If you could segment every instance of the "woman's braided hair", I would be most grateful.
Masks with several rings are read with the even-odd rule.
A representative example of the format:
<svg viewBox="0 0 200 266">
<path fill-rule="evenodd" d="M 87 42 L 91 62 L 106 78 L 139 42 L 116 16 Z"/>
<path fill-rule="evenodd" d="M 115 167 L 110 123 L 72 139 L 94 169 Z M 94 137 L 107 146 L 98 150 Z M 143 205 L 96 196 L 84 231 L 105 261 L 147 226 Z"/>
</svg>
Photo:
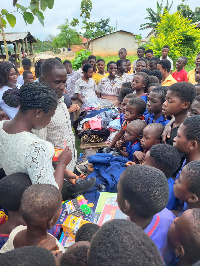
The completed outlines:
<svg viewBox="0 0 200 266">
<path fill-rule="evenodd" d="M 0 64 L 0 88 L 2 88 L 2 87 L 7 85 L 9 74 L 11 69 L 14 68 L 16 72 L 16 74 L 18 74 L 18 70 L 17 69 L 11 62 L 7 61 L 1 61 Z"/>
<path fill-rule="evenodd" d="M 31 109 L 41 109 L 46 113 L 50 110 L 57 107 L 57 100 L 58 102 L 57 96 L 54 90 L 49 87 L 46 83 L 39 83 L 31 82 L 33 83 L 28 83 L 21 86 L 20 90 L 16 89 L 11 89 L 6 91 L 3 95 L 3 99 L 6 104 L 11 107 L 19 107 L 20 105 L 20 110 L 21 112 L 25 112 Z"/>
<path fill-rule="evenodd" d="M 46 113 L 50 110 L 57 107 L 58 98 L 57 97 L 56 92 L 52 89 L 45 83 L 39 83 L 31 82 L 33 83 L 28 83 L 22 86 L 19 91 L 19 99 L 20 111 L 25 112 L 28 110 L 33 109 L 41 109 Z"/>
</svg>

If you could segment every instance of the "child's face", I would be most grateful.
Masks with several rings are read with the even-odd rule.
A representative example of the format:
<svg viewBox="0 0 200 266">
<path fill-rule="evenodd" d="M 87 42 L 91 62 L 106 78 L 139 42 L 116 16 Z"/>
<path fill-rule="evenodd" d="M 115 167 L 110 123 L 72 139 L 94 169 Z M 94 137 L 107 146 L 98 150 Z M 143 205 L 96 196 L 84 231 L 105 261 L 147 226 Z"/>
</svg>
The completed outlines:
<svg viewBox="0 0 200 266">
<path fill-rule="evenodd" d="M 130 101 L 130 98 L 126 98 L 126 96 L 123 100 L 122 105 L 122 112 L 125 114 L 128 102 Z"/>
<path fill-rule="evenodd" d="M 163 58 L 167 58 L 168 52 L 169 54 L 169 49 L 167 48 L 163 48 L 162 51 L 162 56 Z"/>
<path fill-rule="evenodd" d="M 110 64 L 108 70 L 110 76 L 112 77 L 116 76 L 117 72 L 117 65 L 115 64 Z"/>
<path fill-rule="evenodd" d="M 127 70 L 128 73 L 131 69 L 131 62 L 129 61 L 128 60 L 126 64 Z"/>
<path fill-rule="evenodd" d="M 149 68 L 151 71 L 156 70 L 157 70 L 157 64 L 156 60 L 150 60 L 149 64 Z"/>
<path fill-rule="evenodd" d="M 27 74 L 26 78 L 24 80 L 24 84 L 31 82 L 35 81 L 34 80 L 34 78 L 33 74 Z"/>
<path fill-rule="evenodd" d="M 184 110 L 187 109 L 183 106 L 186 106 L 187 103 L 186 102 L 182 102 L 179 97 L 177 97 L 174 93 L 169 90 L 168 90 L 166 95 L 166 99 L 163 105 L 162 111 L 164 115 L 166 115 L 170 116 L 180 114 Z"/>
<path fill-rule="evenodd" d="M 128 125 L 125 132 L 124 136 L 125 142 L 131 142 L 133 143 L 139 139 L 139 137 L 138 133 L 136 129 L 134 129 L 134 127 L 129 124 Z"/>
<path fill-rule="evenodd" d="M 11 69 L 8 76 L 7 86 L 11 87 L 15 85 L 16 85 L 17 81 L 17 74 L 14 68 L 11 68 Z"/>
<path fill-rule="evenodd" d="M 158 64 L 157 65 L 157 70 L 161 71 L 162 76 L 165 75 L 166 70 L 164 69 L 163 69 L 162 65 Z"/>
<path fill-rule="evenodd" d="M 148 89 L 147 94 L 149 95 L 151 91 L 155 88 L 157 87 L 155 86 L 150 86 Z"/>
<path fill-rule="evenodd" d="M 94 59 L 89 59 L 88 62 L 94 69 L 94 66 L 96 66 L 96 60 Z"/>
<path fill-rule="evenodd" d="M 123 50 L 119 50 L 118 54 L 120 59 L 126 59 L 126 52 L 122 49 Z"/>
<path fill-rule="evenodd" d="M 141 49 L 137 49 L 137 54 L 138 58 L 140 58 L 144 57 L 144 51 Z"/>
<path fill-rule="evenodd" d="M 49 85 L 52 89 L 54 89 L 57 95 L 58 99 L 59 99 L 63 96 L 63 92 L 64 92 L 66 86 L 67 74 L 66 69 L 54 69 L 50 71 L 49 72 L 45 77 L 43 75 L 42 77 L 43 81 Z"/>
<path fill-rule="evenodd" d="M 150 60 L 153 56 L 153 54 L 151 53 L 146 53 L 146 57 L 150 58 Z"/>
<path fill-rule="evenodd" d="M 127 106 L 124 117 L 127 121 L 131 121 L 135 120 L 139 117 L 137 108 L 138 107 L 127 104 Z"/>
<path fill-rule="evenodd" d="M 89 68 L 87 72 L 84 72 L 84 75 L 87 79 L 92 78 L 93 72 L 93 68 Z"/>
<path fill-rule="evenodd" d="M 26 71 L 29 71 L 31 68 L 31 66 L 29 65 L 23 65 L 23 69 Z"/>
<path fill-rule="evenodd" d="M 119 68 L 121 72 L 126 73 L 127 71 L 127 69 L 126 62 L 122 62 L 121 66 Z"/>
<path fill-rule="evenodd" d="M 154 113 L 152 114 L 160 113 L 162 110 L 162 104 L 163 106 L 160 95 L 158 93 L 154 92 L 150 92 L 149 97 L 148 95 L 147 108 L 148 113 Z"/>
<path fill-rule="evenodd" d="M 140 72 L 142 69 L 146 69 L 147 67 L 145 62 L 144 61 L 140 61 L 136 63 L 136 68 L 135 69 L 136 73 Z"/>
<path fill-rule="evenodd" d="M 173 146 L 174 146 L 181 152 L 187 154 L 191 151 L 190 150 L 191 141 L 188 141 L 185 135 L 185 127 L 182 123 L 178 128 L 177 135 L 174 139 L 174 141 Z"/>
<path fill-rule="evenodd" d="M 194 115 L 200 115 L 200 101 L 194 100 L 191 106 L 187 115 L 187 117 L 190 117 Z"/>
<path fill-rule="evenodd" d="M 196 59 L 195 60 L 196 68 L 200 63 L 200 55 L 197 55 Z"/>
<path fill-rule="evenodd" d="M 196 67 L 195 74 L 195 81 L 198 83 L 200 83 L 200 65 Z"/>
<path fill-rule="evenodd" d="M 151 127 L 147 126 L 146 126 L 143 131 L 143 136 L 140 142 L 141 142 L 141 147 L 142 145 L 143 150 L 148 150 L 154 145 L 160 143 L 160 139 L 159 141 L 155 136 L 155 129 Z"/>
<path fill-rule="evenodd" d="M 98 63 L 97 61 L 97 68 L 100 73 L 104 72 L 105 67 L 105 63 L 103 61 L 99 61 Z"/>
<path fill-rule="evenodd" d="M 132 83 L 132 89 L 138 91 L 145 88 L 145 85 L 143 81 L 143 77 L 138 75 L 135 75 Z"/>
<path fill-rule="evenodd" d="M 200 86 L 195 86 L 196 94 L 196 96 L 200 95 Z"/>
<path fill-rule="evenodd" d="M 178 70 L 182 70 L 184 68 L 185 64 L 183 59 L 181 58 L 179 58 L 176 63 L 176 69 Z"/>
<path fill-rule="evenodd" d="M 175 197 L 182 201 L 187 203 L 188 201 L 189 196 L 190 198 L 190 193 L 188 189 L 190 185 L 190 183 L 188 179 L 187 181 L 187 176 L 188 174 L 186 170 L 186 167 L 184 167 L 181 172 L 179 179 L 176 179 L 175 183 L 173 187 Z"/>
</svg>

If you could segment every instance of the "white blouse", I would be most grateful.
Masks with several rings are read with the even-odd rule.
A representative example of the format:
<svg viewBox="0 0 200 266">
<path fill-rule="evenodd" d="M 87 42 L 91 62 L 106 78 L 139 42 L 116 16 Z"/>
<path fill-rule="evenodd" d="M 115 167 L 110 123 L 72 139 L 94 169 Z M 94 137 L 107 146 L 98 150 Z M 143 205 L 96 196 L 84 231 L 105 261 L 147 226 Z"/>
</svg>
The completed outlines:
<svg viewBox="0 0 200 266">
<path fill-rule="evenodd" d="M 0 121 L 0 164 L 3 168 L 6 174 L 9 175 L 15 173 L 20 172 L 28 174 L 33 185 L 39 183 L 44 184 L 51 184 L 58 187 L 54 175 L 54 170 L 52 164 L 52 160 L 54 153 L 54 148 L 51 143 L 41 139 L 34 134 L 26 131 L 19 133 L 14 134 L 10 134 L 6 133 L 3 129 L 3 125 L 5 121 Z"/>
</svg>

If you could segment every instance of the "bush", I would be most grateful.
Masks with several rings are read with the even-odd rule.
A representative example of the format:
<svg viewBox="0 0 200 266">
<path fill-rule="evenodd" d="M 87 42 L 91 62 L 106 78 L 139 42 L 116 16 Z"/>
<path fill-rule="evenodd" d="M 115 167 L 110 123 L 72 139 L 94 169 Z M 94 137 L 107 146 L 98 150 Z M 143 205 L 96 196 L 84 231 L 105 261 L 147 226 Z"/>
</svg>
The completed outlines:
<svg viewBox="0 0 200 266">
<path fill-rule="evenodd" d="M 173 60 L 174 62 L 181 56 L 186 56 L 188 59 L 188 65 L 193 64 L 196 56 L 200 49 L 200 30 L 196 28 L 196 24 L 191 24 L 191 21 L 186 18 L 184 18 L 181 14 L 177 12 L 173 14 L 170 14 L 166 11 L 161 17 L 161 21 L 158 25 L 156 29 L 156 37 L 151 36 L 149 44 L 146 45 L 145 49 L 153 49 L 154 55 L 160 57 L 161 55 L 162 47 L 167 44 L 170 48 L 169 55 Z"/>
<path fill-rule="evenodd" d="M 72 63 L 72 67 L 74 70 L 78 70 L 82 65 L 82 61 L 85 59 L 87 59 L 90 54 L 91 56 L 91 52 L 85 49 L 85 50 L 83 49 L 75 53 L 75 59 L 74 59 L 70 62 Z"/>
</svg>

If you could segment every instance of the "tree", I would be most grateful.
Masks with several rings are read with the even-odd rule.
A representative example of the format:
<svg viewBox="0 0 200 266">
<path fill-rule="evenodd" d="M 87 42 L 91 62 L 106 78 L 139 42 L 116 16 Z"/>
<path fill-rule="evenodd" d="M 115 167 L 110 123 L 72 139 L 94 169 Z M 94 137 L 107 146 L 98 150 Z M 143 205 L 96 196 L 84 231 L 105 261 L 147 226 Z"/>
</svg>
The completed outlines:
<svg viewBox="0 0 200 266">
<path fill-rule="evenodd" d="M 43 41 L 42 41 L 37 38 L 36 41 L 37 39 L 37 43 L 34 44 L 34 48 L 35 52 L 39 53 L 42 52 L 51 51 L 55 52 L 55 48 L 52 47 L 52 41 L 47 40 Z"/>
<path fill-rule="evenodd" d="M 146 45 L 146 49 L 153 49 L 155 56 L 161 56 L 162 47 L 167 44 L 170 48 L 169 55 L 175 62 L 180 56 L 186 56 L 188 59 L 188 64 L 193 63 L 194 58 L 196 54 L 200 49 L 200 30 L 196 28 L 196 24 L 191 24 L 191 20 L 184 18 L 181 14 L 177 12 L 170 15 L 167 11 L 161 17 L 161 21 L 158 25 L 156 29 L 157 35 L 156 37 L 151 36 L 149 44 Z"/>
<path fill-rule="evenodd" d="M 26 24 L 32 24 L 34 20 L 35 17 L 37 17 L 41 24 L 44 26 L 44 16 L 42 11 L 46 11 L 46 8 L 52 9 L 54 4 L 54 0 L 28 0 L 28 6 L 26 7 L 21 5 L 17 3 L 19 1 L 17 0 L 13 0 L 13 6 L 16 7 L 16 11 L 13 12 L 18 12 L 22 14 L 23 17 Z M 11 27 L 14 27 L 16 23 L 16 18 L 13 13 L 10 12 L 5 9 L 2 9 L 0 13 L 0 28 L 3 38 L 5 48 L 6 56 L 6 60 L 8 60 L 9 59 L 8 52 L 7 44 L 5 38 L 4 27 L 5 29 L 8 22 Z"/>
<path fill-rule="evenodd" d="M 102 19 L 98 22 L 96 22 L 94 27 L 91 31 L 91 37 L 89 38 L 96 38 L 100 36 L 104 35 L 108 33 L 110 33 L 114 31 L 114 28 L 109 25 L 110 19 Z"/>
<path fill-rule="evenodd" d="M 147 19 L 151 22 L 148 22 L 140 25 L 140 30 L 149 29 L 147 28 L 153 29 L 152 32 L 152 33 L 154 32 L 156 27 L 161 20 L 161 14 L 162 16 L 165 12 L 169 12 L 173 4 L 173 2 L 172 0 L 171 5 L 168 0 L 167 1 L 166 6 L 163 6 L 163 0 L 162 0 L 160 4 L 157 0 L 157 9 L 156 13 L 152 8 L 147 8 L 148 16 L 144 18 Z"/>
<path fill-rule="evenodd" d="M 189 19 L 190 21 L 191 19 L 193 23 L 200 21 L 200 8 L 198 7 L 196 7 L 194 12 L 190 9 L 189 5 L 183 4 L 181 4 L 177 6 L 177 11 L 182 14 L 182 16 Z"/>
<path fill-rule="evenodd" d="M 52 43 L 53 47 L 59 48 L 66 47 L 70 48 L 73 44 L 81 44 L 82 41 L 80 37 L 79 38 L 79 33 L 74 29 L 70 28 L 69 21 L 67 20 L 64 22 L 66 23 L 59 26 L 57 27 L 62 31 L 54 38 Z"/>
</svg>

